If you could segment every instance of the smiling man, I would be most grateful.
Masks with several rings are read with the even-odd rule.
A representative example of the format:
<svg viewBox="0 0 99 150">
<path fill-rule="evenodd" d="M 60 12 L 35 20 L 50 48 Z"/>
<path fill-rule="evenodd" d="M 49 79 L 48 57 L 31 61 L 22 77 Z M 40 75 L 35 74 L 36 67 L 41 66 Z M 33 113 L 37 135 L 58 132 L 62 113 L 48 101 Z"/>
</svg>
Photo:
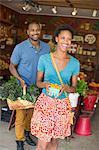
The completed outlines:
<svg viewBox="0 0 99 150">
<path fill-rule="evenodd" d="M 10 69 L 11 74 L 17 78 L 23 89 L 24 85 L 26 87 L 36 83 L 37 68 L 39 57 L 44 54 L 46 54 L 50 52 L 50 48 L 47 43 L 44 42 L 40 40 L 39 39 L 41 32 L 41 26 L 40 24 L 36 22 L 33 22 L 28 25 L 27 33 L 28 35 L 28 39 L 20 43 L 14 48 L 10 61 L 11 61 L 10 64 L 9 71 Z M 36 144 L 30 137 L 29 132 L 30 134 L 30 124 L 33 111 L 33 109 L 28 109 L 24 110 L 16 110 L 16 111 L 15 129 L 17 148 L 17 150 L 24 150 L 24 141 L 33 146 L 37 145 Z"/>
</svg>

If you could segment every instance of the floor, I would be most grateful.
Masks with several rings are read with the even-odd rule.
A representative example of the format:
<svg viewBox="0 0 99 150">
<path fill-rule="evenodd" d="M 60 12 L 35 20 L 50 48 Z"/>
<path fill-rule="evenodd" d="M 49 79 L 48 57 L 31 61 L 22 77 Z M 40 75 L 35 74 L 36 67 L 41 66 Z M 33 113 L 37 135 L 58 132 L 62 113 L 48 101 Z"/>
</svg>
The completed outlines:
<svg viewBox="0 0 99 150">
<path fill-rule="evenodd" d="M 69 143 L 64 140 L 60 140 L 58 150 L 98 150 L 99 148 L 99 104 L 97 104 L 96 110 L 94 114 L 91 119 L 92 135 L 88 136 L 80 136 L 74 133 L 74 137 L 75 138 L 71 139 L 70 143 Z M 8 123 L 6 122 L 0 121 L 0 150 L 16 150 L 16 145 L 15 141 L 14 128 L 12 128 L 9 132 L 8 127 Z M 34 150 L 37 148 L 35 147 L 30 146 L 25 143 L 25 150 Z"/>
</svg>

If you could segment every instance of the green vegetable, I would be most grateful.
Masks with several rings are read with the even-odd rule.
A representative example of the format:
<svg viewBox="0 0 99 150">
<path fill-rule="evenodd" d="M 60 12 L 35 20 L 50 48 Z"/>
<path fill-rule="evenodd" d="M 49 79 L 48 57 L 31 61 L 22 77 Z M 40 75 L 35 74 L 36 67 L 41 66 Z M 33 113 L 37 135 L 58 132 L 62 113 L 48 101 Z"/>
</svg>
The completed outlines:
<svg viewBox="0 0 99 150">
<path fill-rule="evenodd" d="M 78 92 L 81 96 L 85 96 L 86 95 L 88 90 L 88 86 L 87 82 L 86 82 L 83 80 L 79 80 L 77 81 L 77 85 L 76 92 Z"/>
<path fill-rule="evenodd" d="M 12 77 L 11 76 L 10 80 L 9 80 L 6 82 L 2 84 L 2 87 L 0 95 L 3 99 L 7 99 L 8 98 L 14 100 L 18 99 L 17 98 L 17 97 L 21 97 L 22 95 L 22 89 L 20 85 L 19 87 L 19 85 L 16 78 Z"/>
<path fill-rule="evenodd" d="M 9 98 L 9 99 L 14 101 L 20 98 L 21 99 L 30 101 L 35 102 L 37 97 L 38 97 L 40 93 L 38 87 L 37 89 L 36 85 L 32 85 L 28 87 L 27 86 L 27 90 L 26 95 L 23 95 L 23 90 L 22 88 L 18 83 L 17 79 L 15 77 L 11 77 L 7 82 L 3 83 L 1 87 L 0 88 L 0 97 L 1 99 L 5 99 Z"/>
</svg>

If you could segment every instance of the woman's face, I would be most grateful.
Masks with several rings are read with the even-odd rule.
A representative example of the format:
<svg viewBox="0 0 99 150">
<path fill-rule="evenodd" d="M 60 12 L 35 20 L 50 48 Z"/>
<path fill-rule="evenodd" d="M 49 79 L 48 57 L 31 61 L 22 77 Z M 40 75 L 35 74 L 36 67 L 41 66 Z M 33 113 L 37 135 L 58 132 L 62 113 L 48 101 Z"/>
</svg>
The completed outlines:
<svg viewBox="0 0 99 150">
<path fill-rule="evenodd" d="M 59 36 L 55 38 L 56 42 L 57 42 L 57 46 L 60 50 L 65 51 L 70 47 L 71 47 L 71 45 L 72 35 L 70 31 L 66 30 L 62 31 L 61 31 L 59 35 L 57 35 Z"/>
</svg>

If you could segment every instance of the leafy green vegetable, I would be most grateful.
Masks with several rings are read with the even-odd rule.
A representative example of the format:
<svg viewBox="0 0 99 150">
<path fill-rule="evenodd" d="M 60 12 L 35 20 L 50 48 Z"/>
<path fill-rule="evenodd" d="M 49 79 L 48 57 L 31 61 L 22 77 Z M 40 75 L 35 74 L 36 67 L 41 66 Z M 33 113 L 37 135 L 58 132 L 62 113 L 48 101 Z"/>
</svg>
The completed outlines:
<svg viewBox="0 0 99 150">
<path fill-rule="evenodd" d="M 27 86 L 27 90 L 26 95 L 23 95 L 23 90 L 22 88 L 18 83 L 17 79 L 15 77 L 11 77 L 7 82 L 3 83 L 0 89 L 0 97 L 1 99 L 5 99 L 9 98 L 9 99 L 14 101 L 18 99 L 19 98 L 21 99 L 30 101 L 35 102 L 37 97 L 38 97 L 40 93 L 38 87 L 37 89 L 36 85 L 32 85 L 28 87 Z"/>
<path fill-rule="evenodd" d="M 21 97 L 22 95 L 22 89 L 20 85 L 18 83 L 16 78 L 12 77 L 8 80 L 8 81 L 2 84 L 1 94 L 0 94 L 3 99 L 7 99 L 8 98 L 14 100 L 18 99 L 17 98 L 17 97 Z"/>
<path fill-rule="evenodd" d="M 88 86 L 87 82 L 86 82 L 83 80 L 79 80 L 77 81 L 77 85 L 76 92 L 78 92 L 81 96 L 85 96 L 87 92 L 88 88 Z"/>
</svg>

